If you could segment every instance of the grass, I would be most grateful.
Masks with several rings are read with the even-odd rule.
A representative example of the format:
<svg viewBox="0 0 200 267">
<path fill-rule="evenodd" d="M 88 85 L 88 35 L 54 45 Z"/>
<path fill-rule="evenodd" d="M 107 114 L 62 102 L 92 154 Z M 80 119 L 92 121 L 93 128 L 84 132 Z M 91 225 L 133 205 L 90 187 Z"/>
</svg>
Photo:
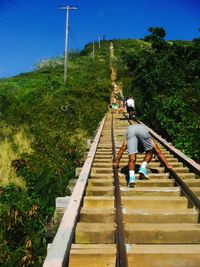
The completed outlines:
<svg viewBox="0 0 200 267">
<path fill-rule="evenodd" d="M 19 131 L 15 133 L 13 137 L 13 141 L 12 141 L 7 138 L 4 139 L 0 144 L 0 185 L 7 185 L 11 183 L 14 183 L 21 187 L 24 187 L 25 185 L 23 181 L 22 177 L 18 177 L 15 170 L 12 166 L 12 161 L 20 158 L 20 154 L 23 153 L 32 153 L 33 151 L 31 148 L 31 139 L 28 139 L 28 138 L 25 133 L 24 129 L 20 129 Z"/>
</svg>

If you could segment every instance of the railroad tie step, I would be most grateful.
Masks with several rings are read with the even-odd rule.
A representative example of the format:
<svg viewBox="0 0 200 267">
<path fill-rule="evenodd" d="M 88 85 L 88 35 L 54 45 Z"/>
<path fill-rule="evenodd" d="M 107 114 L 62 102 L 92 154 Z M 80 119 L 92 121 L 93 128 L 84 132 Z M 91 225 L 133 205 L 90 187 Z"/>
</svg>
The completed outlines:
<svg viewBox="0 0 200 267">
<path fill-rule="evenodd" d="M 113 174 L 105 174 L 107 175 L 100 173 L 95 173 L 91 172 L 90 177 L 90 179 L 112 179 L 113 181 L 114 177 Z"/>
<path fill-rule="evenodd" d="M 196 195 L 199 197 L 200 197 L 200 188 L 198 187 L 190 187 L 190 188 L 195 194 Z"/>
<path fill-rule="evenodd" d="M 85 223 L 79 222 L 76 227 L 75 234 L 75 243 L 84 244 L 108 244 L 115 243 L 115 237 L 116 225 L 113 223 Z"/>
<path fill-rule="evenodd" d="M 198 223 L 198 212 L 194 209 L 174 209 L 176 208 L 166 209 L 162 208 L 158 209 L 129 209 L 123 208 L 123 214 L 124 222 L 127 223 L 165 223 L 163 224 L 170 223 Z"/>
<path fill-rule="evenodd" d="M 111 178 L 105 179 L 107 178 L 102 179 L 104 178 L 101 178 L 97 179 L 89 179 L 88 184 L 90 186 L 102 186 L 100 187 L 104 186 L 106 187 L 114 185 L 113 184 L 113 179 Z"/>
<path fill-rule="evenodd" d="M 104 150 L 102 149 L 98 149 L 95 154 L 95 156 L 101 156 L 99 155 L 109 156 L 107 155 L 112 156 L 112 150 L 107 150 L 109 149 Z"/>
<path fill-rule="evenodd" d="M 149 179 L 151 180 L 136 180 L 136 184 L 135 188 L 140 187 L 159 187 L 157 186 L 162 187 L 173 187 L 175 186 L 175 182 L 173 180 L 167 179 L 151 179 L 153 180 Z M 127 181 L 124 179 L 120 179 L 120 185 L 123 186 L 127 186 Z"/>
<path fill-rule="evenodd" d="M 98 147 L 97 145 L 97 149 L 101 149 L 99 150 L 104 149 L 112 150 L 112 146 L 110 142 L 99 142 Z"/>
<path fill-rule="evenodd" d="M 176 174 L 183 173 L 189 173 L 189 168 L 185 167 L 173 167 L 174 172 L 178 173 Z"/>
<path fill-rule="evenodd" d="M 114 223 L 115 219 L 115 209 L 95 208 L 82 208 L 80 213 L 80 217 L 79 221 L 82 222 L 86 222 L 99 223 L 97 222 L 104 223 Z"/>
<path fill-rule="evenodd" d="M 200 179 L 184 179 L 184 182 L 190 187 L 199 187 L 200 185 Z"/>
<path fill-rule="evenodd" d="M 94 158 L 94 162 L 96 159 L 104 159 L 102 160 L 106 159 L 108 161 L 112 161 L 112 157 L 113 159 L 112 155 L 103 155 L 99 154 L 99 155 L 96 154 Z"/>
<path fill-rule="evenodd" d="M 154 160 L 152 160 L 148 165 L 148 169 L 155 169 L 161 167 L 162 165 L 161 163 Z M 169 164 L 174 168 L 181 168 L 183 167 L 183 163 L 175 161 L 176 162 L 172 161 L 168 161 Z M 121 161 L 120 164 L 121 168 L 125 167 L 126 165 L 127 167 L 128 161 Z M 141 165 L 142 161 L 143 160 L 138 161 L 140 160 L 136 161 L 136 166 L 139 165 Z M 101 162 L 101 164 L 106 163 L 106 159 L 105 161 Z M 99 163 L 95 161 L 95 164 Z M 111 161 L 110 165 L 112 163 Z"/>
<path fill-rule="evenodd" d="M 179 187 L 138 187 L 134 188 L 124 187 L 120 187 L 121 195 L 124 196 L 179 196 L 181 195 L 181 191 Z"/>
<path fill-rule="evenodd" d="M 149 173 L 149 177 L 150 181 L 152 179 L 169 179 L 169 173 Z M 127 176 L 123 173 L 120 173 L 119 176 L 120 181 L 125 179 L 126 177 Z M 139 174 L 137 173 L 136 172 L 135 176 L 138 181 L 139 179 Z"/>
<path fill-rule="evenodd" d="M 122 204 L 124 208 L 129 209 L 157 209 L 164 208 L 168 209 L 172 208 L 183 209 L 187 208 L 188 204 L 188 200 L 184 197 L 170 196 L 123 196 L 122 199 Z"/>
<path fill-rule="evenodd" d="M 176 244 L 172 244 L 168 245 L 164 244 L 154 245 L 127 244 L 128 257 L 128 261 L 129 267 L 190 267 L 188 266 L 195 267 L 200 267 L 200 245 L 196 244 L 189 244 L 191 245 L 183 244 L 178 245 Z"/>
<path fill-rule="evenodd" d="M 112 196 L 85 196 L 84 198 L 83 207 L 86 208 L 102 208 L 109 209 L 114 208 L 114 197 Z"/>
<path fill-rule="evenodd" d="M 97 162 L 95 160 L 92 166 L 94 169 L 94 167 L 99 168 L 97 167 L 104 168 L 112 168 L 113 164 L 112 161 L 108 161 L 104 162 L 103 161 L 101 162 Z"/>
<path fill-rule="evenodd" d="M 124 228 L 125 234 L 125 242 L 128 243 L 143 243 L 143 244 L 147 243 L 160 244 L 158 243 L 165 244 L 200 244 L 200 224 L 189 224 L 185 223 L 179 224 L 181 223 L 174 224 L 142 223 L 126 223 Z"/>
<path fill-rule="evenodd" d="M 114 194 L 114 187 L 112 186 L 107 186 L 109 187 L 103 186 L 104 187 L 96 186 L 88 186 L 86 191 L 86 195 L 89 196 L 113 196 Z"/>
<path fill-rule="evenodd" d="M 114 244 L 72 244 L 72 247 L 70 252 L 69 263 L 68 267 L 79 267 L 83 266 L 88 267 L 115 267 L 116 265 L 116 245 Z"/>
<path fill-rule="evenodd" d="M 178 176 L 182 179 L 196 179 L 196 174 L 194 173 L 178 173 Z"/>
<path fill-rule="evenodd" d="M 107 174 L 108 172 L 108 174 L 113 173 L 113 169 L 111 165 L 110 167 L 92 167 L 92 171 L 91 169 L 92 173 L 103 173 Z"/>
</svg>

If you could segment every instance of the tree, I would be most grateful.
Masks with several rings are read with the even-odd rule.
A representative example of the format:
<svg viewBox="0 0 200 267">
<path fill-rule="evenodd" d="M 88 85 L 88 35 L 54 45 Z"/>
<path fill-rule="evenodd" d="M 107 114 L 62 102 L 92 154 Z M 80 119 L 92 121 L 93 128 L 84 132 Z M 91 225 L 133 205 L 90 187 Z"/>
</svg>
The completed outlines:
<svg viewBox="0 0 200 267">
<path fill-rule="evenodd" d="M 151 36 L 154 38 L 160 39 L 164 39 L 165 35 L 166 37 L 166 32 L 164 28 L 160 27 L 151 27 L 147 30 L 150 32 L 151 32 L 151 33 L 150 37 Z"/>
</svg>

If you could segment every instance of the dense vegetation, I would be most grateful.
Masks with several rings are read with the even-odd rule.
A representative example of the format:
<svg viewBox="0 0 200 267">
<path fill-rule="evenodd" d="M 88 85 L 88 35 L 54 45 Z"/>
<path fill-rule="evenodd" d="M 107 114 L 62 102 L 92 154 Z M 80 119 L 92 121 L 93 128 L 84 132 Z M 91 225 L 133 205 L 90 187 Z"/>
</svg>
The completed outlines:
<svg viewBox="0 0 200 267">
<path fill-rule="evenodd" d="M 56 196 L 64 196 L 70 193 L 67 185 L 69 180 L 74 177 L 75 167 L 80 166 L 86 147 L 87 139 L 93 136 L 95 130 L 108 108 L 111 90 L 109 63 L 109 57 L 96 57 L 94 63 L 90 54 L 81 55 L 77 52 L 70 55 L 67 84 L 63 84 L 63 59 L 57 59 L 41 62 L 32 73 L 23 74 L 9 79 L 1 79 L 0 84 L 0 123 L 2 127 L 0 132 L 1 146 L 7 149 L 5 157 L 2 156 L 2 162 L 7 160 L 6 155 L 11 155 L 6 167 L 12 171 L 1 173 L 0 182 L 1 203 L 0 210 L 0 217 L 2 228 L 0 232 L 0 264 L 4 266 L 40 266 L 45 252 L 44 227 L 46 215 L 53 213 Z"/>
<path fill-rule="evenodd" d="M 165 30 L 161 28 L 149 28 L 151 35 L 144 37 L 145 42 L 141 40 L 120 41 L 116 40 L 113 47 L 117 47 L 117 53 L 116 66 L 118 69 L 118 79 L 123 83 L 124 93 L 126 97 L 130 95 L 134 96 L 136 102 L 137 116 L 144 122 L 158 132 L 169 141 L 173 142 L 175 146 L 183 151 L 183 152 L 200 163 L 200 126 L 199 122 L 200 114 L 200 64 L 199 60 L 200 54 L 200 39 L 197 38 L 192 41 L 164 41 Z"/>
<path fill-rule="evenodd" d="M 0 220 L 2 227 L 0 231 L 0 265 L 5 266 L 40 266 L 46 253 L 44 226 L 46 216 L 53 213 L 55 197 L 70 194 L 67 185 L 70 179 L 74 177 L 74 171 L 76 167 L 81 165 L 86 146 L 86 140 L 92 136 L 108 107 L 111 92 L 110 69 L 110 64 L 117 70 L 117 83 L 122 85 L 125 98 L 132 94 L 136 101 L 137 116 L 173 144 L 195 160 L 200 161 L 200 127 L 199 123 L 200 107 L 200 65 L 199 61 L 200 51 L 200 38 L 192 41 L 164 41 L 166 33 L 163 28 L 154 28 L 149 28 L 150 34 L 141 40 L 112 40 L 116 57 L 110 62 L 109 55 L 110 40 L 101 42 L 101 48 L 95 50 L 95 58 L 93 62 L 92 51 L 92 44 L 88 44 L 83 51 L 70 53 L 67 84 L 63 84 L 63 59 L 59 58 L 41 62 L 36 67 L 35 71 L 8 79 L 0 79 L 0 206 Z"/>
</svg>

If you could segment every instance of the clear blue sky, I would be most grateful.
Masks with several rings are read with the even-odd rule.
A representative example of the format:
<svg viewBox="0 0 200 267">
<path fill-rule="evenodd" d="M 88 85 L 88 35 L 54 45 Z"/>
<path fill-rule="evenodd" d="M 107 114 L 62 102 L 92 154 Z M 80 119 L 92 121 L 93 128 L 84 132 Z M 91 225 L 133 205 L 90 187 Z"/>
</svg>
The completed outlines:
<svg viewBox="0 0 200 267">
<path fill-rule="evenodd" d="M 28 72 L 32 70 L 35 64 L 44 58 L 56 57 L 62 55 L 64 50 L 65 32 L 65 11 L 59 10 L 59 7 L 69 4 L 78 6 L 78 10 L 70 12 L 69 49 L 81 49 L 89 42 L 97 40 L 99 36 L 104 34 L 107 40 L 118 38 L 142 38 L 149 33 L 147 29 L 151 26 L 163 27 L 167 33 L 166 39 L 175 40 L 173 39 L 190 40 L 200 36 L 199 27 L 200 29 L 200 0 L 167 0 L 165 1 L 157 0 L 66 0 L 0 0 L 0 77 L 9 77 L 24 72 Z"/>
</svg>

